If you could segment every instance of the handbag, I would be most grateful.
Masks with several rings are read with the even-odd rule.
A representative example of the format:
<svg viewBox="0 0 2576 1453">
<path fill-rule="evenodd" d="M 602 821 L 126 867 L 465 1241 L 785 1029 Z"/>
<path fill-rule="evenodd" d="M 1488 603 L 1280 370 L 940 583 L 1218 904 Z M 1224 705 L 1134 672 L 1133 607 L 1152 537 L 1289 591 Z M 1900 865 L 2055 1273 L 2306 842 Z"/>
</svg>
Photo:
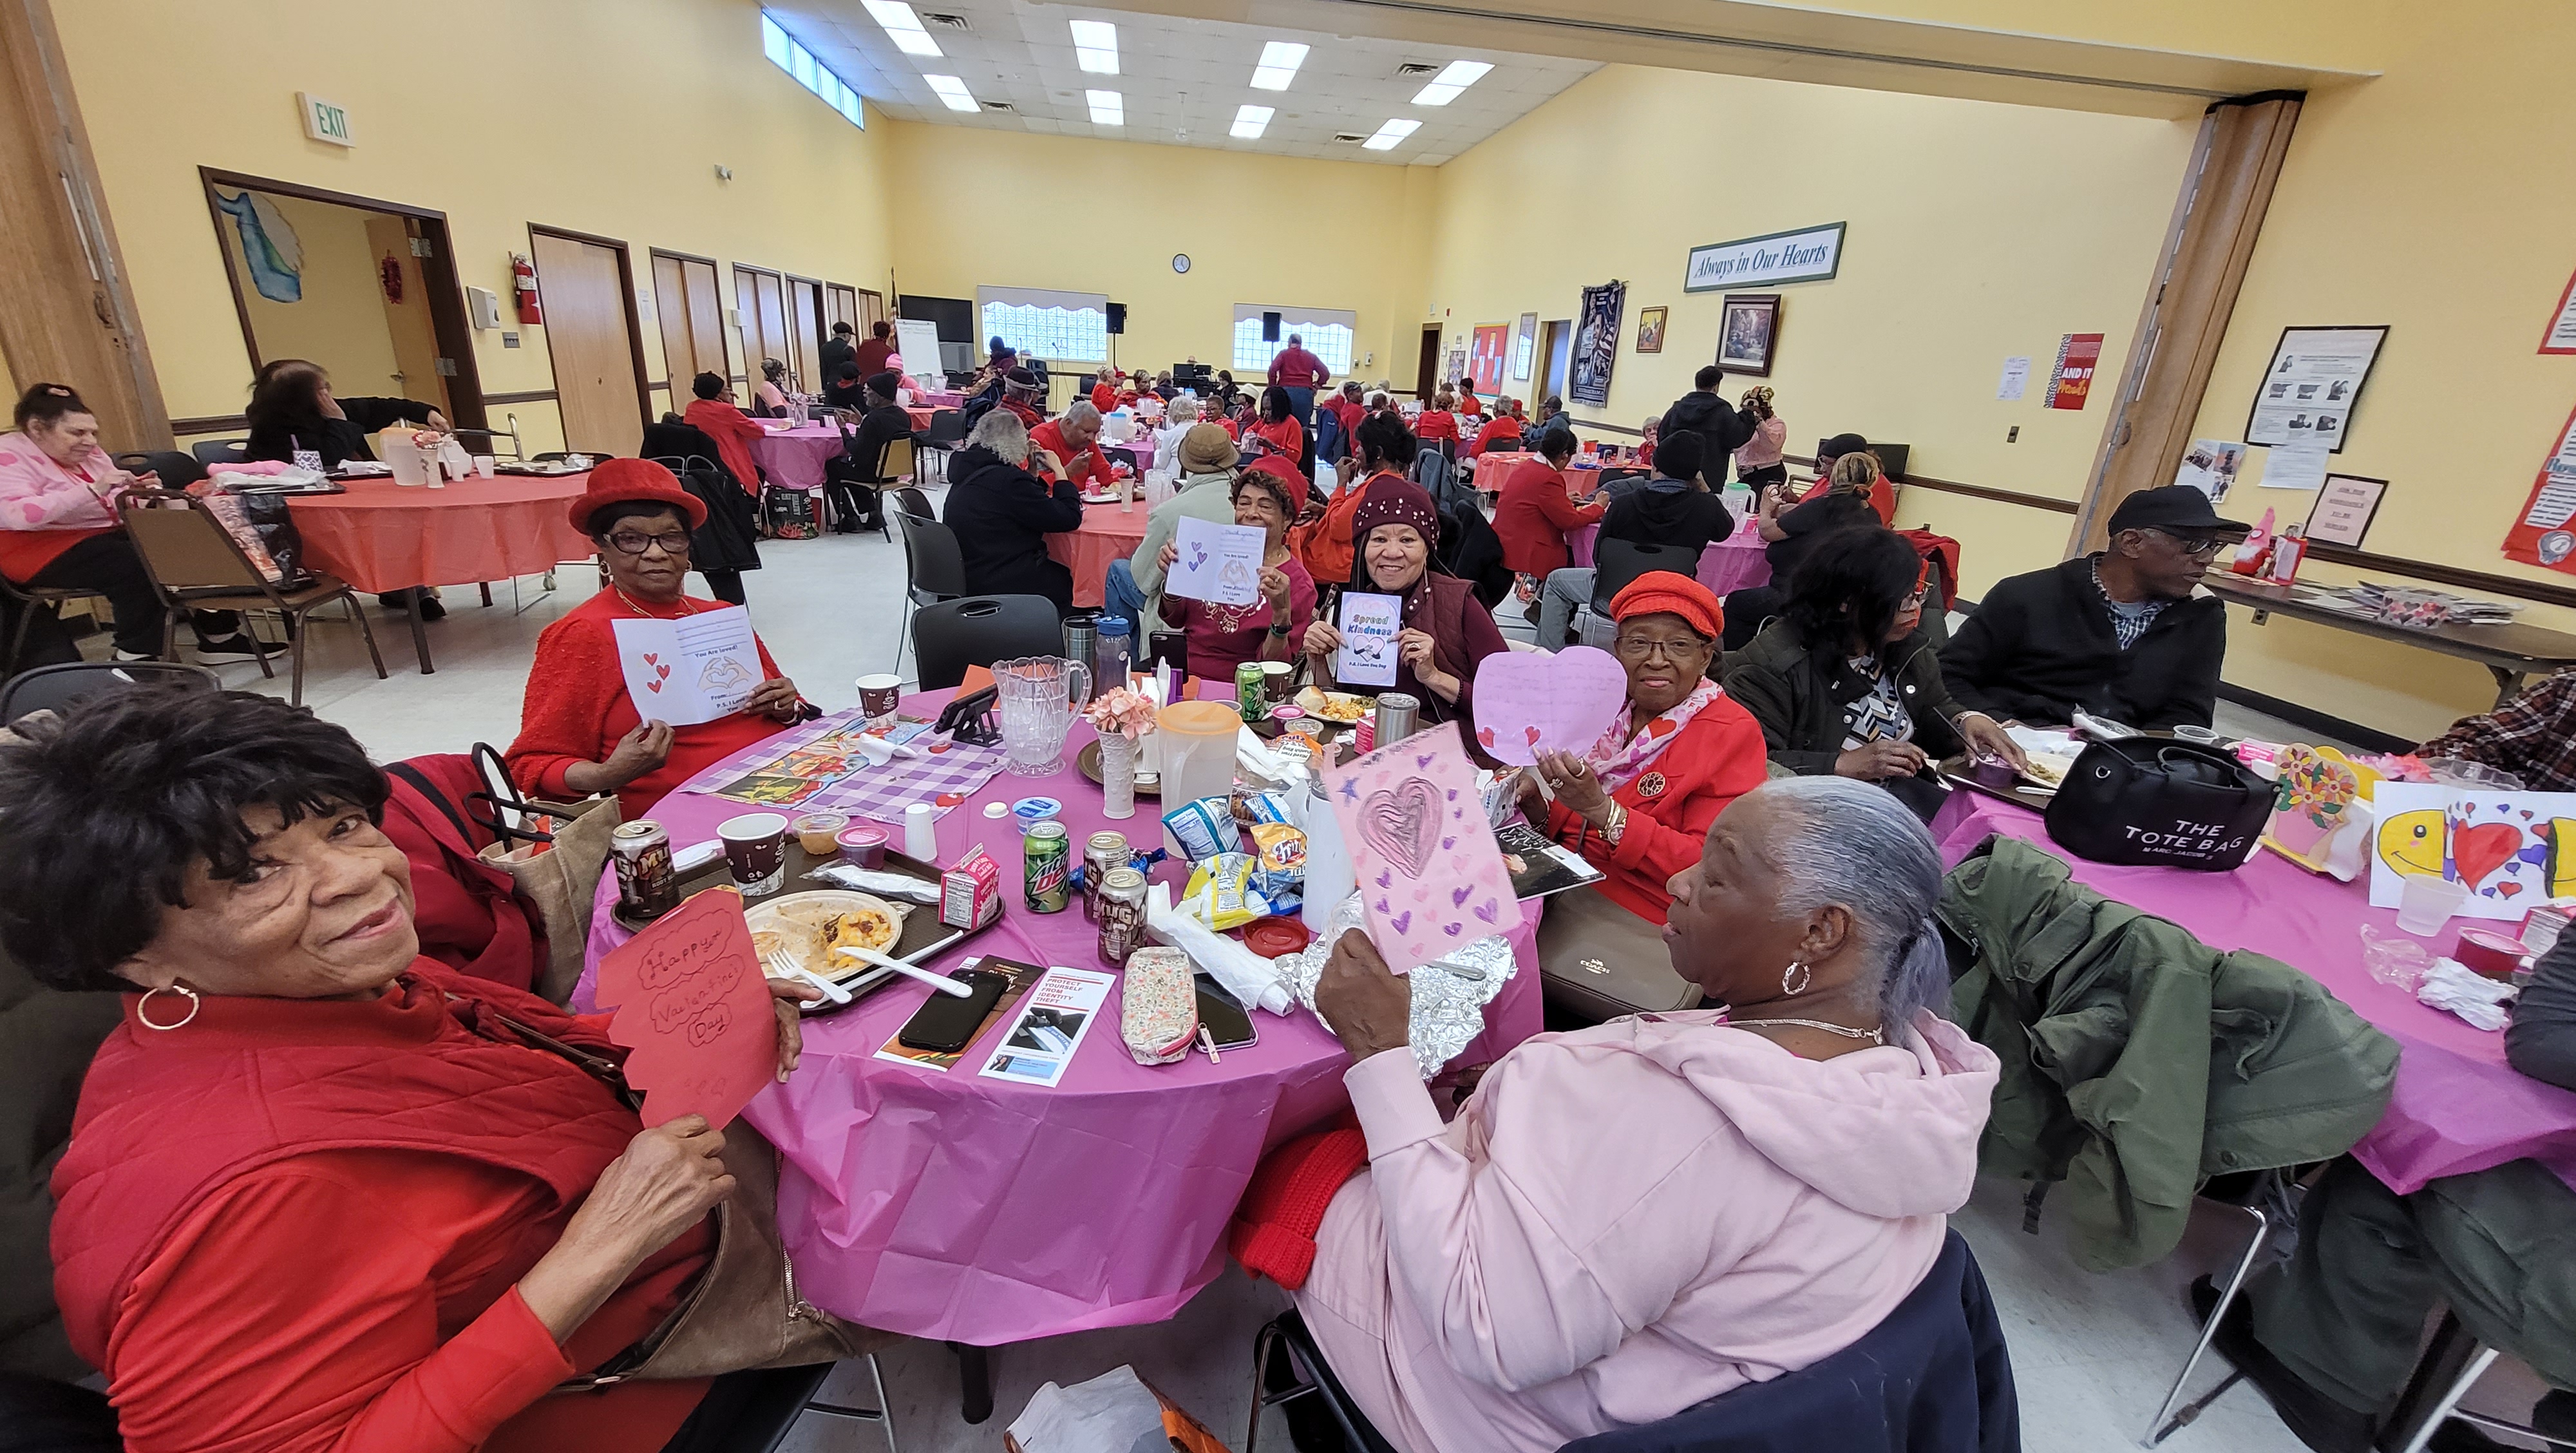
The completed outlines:
<svg viewBox="0 0 2576 1453">
<path fill-rule="evenodd" d="M 1666 1012 L 1692 1008 L 1702 999 L 1701 989 L 1674 969 L 1662 925 L 1646 920 L 1590 884 L 1548 897 L 1535 938 L 1546 1001 L 1597 1022 L 1640 1012 Z"/>
<path fill-rule="evenodd" d="M 520 798 L 511 787 L 499 753 L 491 745 L 477 742 L 472 753 L 488 789 L 469 798 L 469 807 L 487 808 L 492 815 L 475 821 L 497 839 L 479 851 L 480 860 L 511 875 L 517 889 L 538 911 L 547 939 L 547 958 L 534 991 L 557 1006 L 567 1003 L 584 967 L 598 885 L 621 817 L 616 796 L 566 803 Z M 550 820 L 549 827 L 529 826 L 536 819 Z M 506 814 L 519 814 L 515 825 Z"/>
<path fill-rule="evenodd" d="M 303 565 L 303 546 L 299 532 L 290 515 L 287 496 L 275 492 L 233 493 L 216 491 L 191 499 L 219 522 L 270 586 L 283 590 L 298 590 L 313 579 Z"/>
<path fill-rule="evenodd" d="M 2227 752 L 2204 744 L 2160 738 L 2132 737 L 2086 745 L 2054 794 L 2044 816 L 2047 832 L 2055 842 L 2078 856 L 2109 864 L 2166 866 L 2208 871 L 2231 871 L 2243 865 L 2254 852 L 2273 805 L 2274 788 Z"/>
</svg>

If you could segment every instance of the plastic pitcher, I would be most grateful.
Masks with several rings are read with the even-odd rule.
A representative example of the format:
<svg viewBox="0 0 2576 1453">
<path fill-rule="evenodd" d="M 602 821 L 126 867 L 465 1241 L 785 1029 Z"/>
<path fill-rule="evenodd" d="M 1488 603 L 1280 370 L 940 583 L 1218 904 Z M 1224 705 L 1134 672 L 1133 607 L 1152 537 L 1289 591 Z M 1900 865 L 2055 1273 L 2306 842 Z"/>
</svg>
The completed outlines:
<svg viewBox="0 0 2576 1453">
<path fill-rule="evenodd" d="M 1156 733 L 1161 749 L 1161 804 L 1165 813 L 1202 798 L 1230 796 L 1234 781 L 1237 742 L 1243 719 L 1233 702 L 1188 700 L 1167 705 L 1158 712 Z M 1166 832 L 1168 850 L 1185 856 L 1181 845 Z"/>
<path fill-rule="evenodd" d="M 412 442 L 408 431 L 389 431 L 379 436 L 384 450 L 384 461 L 390 466 L 393 483 L 406 486 L 424 486 L 440 481 L 439 466 L 435 446 L 425 449 Z"/>
<path fill-rule="evenodd" d="M 1000 731 L 1010 774 L 1044 777 L 1063 769 L 1065 736 L 1074 718 L 1074 702 L 1088 699 L 1091 678 L 1088 666 L 1056 657 L 1027 657 L 997 662 L 992 669 L 1000 700 Z"/>
</svg>

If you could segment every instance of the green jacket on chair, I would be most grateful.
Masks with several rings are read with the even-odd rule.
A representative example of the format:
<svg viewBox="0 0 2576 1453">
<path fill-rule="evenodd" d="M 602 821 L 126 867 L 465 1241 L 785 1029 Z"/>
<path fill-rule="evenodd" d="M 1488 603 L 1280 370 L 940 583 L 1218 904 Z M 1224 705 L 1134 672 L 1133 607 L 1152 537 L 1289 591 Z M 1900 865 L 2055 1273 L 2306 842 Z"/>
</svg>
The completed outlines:
<svg viewBox="0 0 2576 1453">
<path fill-rule="evenodd" d="M 2004 1060 L 1979 1158 L 1985 1174 L 2063 1183 L 2076 1259 L 2094 1271 L 2144 1264 L 2166 1255 L 2181 1238 L 2197 1190 L 2212 1176 L 2328 1160 L 2350 1149 L 2381 1117 L 2390 1096 L 2400 1047 L 2308 976 L 2280 961 L 2252 953 L 2219 953 L 2178 926 L 2070 882 L 2066 864 L 2035 844 L 1998 835 L 1950 871 L 1938 910 L 1943 927 L 1967 946 L 1968 966 L 1953 980 L 1956 1021 Z"/>
</svg>

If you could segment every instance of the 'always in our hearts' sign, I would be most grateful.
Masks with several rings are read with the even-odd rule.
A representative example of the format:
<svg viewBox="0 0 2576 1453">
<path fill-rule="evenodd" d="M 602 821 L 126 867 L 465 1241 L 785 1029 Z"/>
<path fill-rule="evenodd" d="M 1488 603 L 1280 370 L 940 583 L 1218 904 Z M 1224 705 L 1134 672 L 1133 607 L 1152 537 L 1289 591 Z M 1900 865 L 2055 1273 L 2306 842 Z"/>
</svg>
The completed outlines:
<svg viewBox="0 0 2576 1453">
<path fill-rule="evenodd" d="M 1611 654 L 1592 647 L 1573 647 L 1552 655 L 1526 652 L 1497 652 L 1485 658 L 1475 675 L 1474 692 L 1479 745 L 1497 760 L 1514 765 L 1532 765 L 1539 750 L 1581 753 L 1593 745 L 1626 704 L 1627 672 Z"/>
<path fill-rule="evenodd" d="M 1350 844 L 1368 933 L 1392 969 L 1400 975 L 1469 943 L 1519 926 L 1522 911 L 1477 791 L 1477 769 L 1467 756 L 1456 723 L 1426 730 L 1327 773 L 1327 792 L 1346 843 Z"/>
</svg>

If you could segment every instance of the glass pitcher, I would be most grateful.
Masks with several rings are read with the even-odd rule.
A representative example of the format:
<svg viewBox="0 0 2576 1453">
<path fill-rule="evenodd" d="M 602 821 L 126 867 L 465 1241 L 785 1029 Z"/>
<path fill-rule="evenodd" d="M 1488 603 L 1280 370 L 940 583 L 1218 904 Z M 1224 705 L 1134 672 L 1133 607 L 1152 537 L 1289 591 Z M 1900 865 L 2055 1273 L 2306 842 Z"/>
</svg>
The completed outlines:
<svg viewBox="0 0 2576 1453">
<path fill-rule="evenodd" d="M 1065 739 L 1074 717 L 1074 702 L 1088 700 L 1092 675 L 1086 665 L 1056 657 L 1037 656 L 1000 661 L 991 668 L 1000 698 L 1000 731 L 1010 774 L 1045 777 L 1063 769 Z"/>
</svg>

